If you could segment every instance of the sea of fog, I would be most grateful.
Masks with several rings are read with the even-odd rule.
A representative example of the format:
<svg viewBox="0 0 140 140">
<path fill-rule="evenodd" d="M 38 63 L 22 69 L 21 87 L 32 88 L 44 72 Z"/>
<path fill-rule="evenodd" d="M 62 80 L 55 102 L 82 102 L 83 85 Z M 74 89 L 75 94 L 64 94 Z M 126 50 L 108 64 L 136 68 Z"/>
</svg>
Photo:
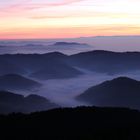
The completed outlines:
<svg viewBox="0 0 140 140">
<path fill-rule="evenodd" d="M 87 73 L 78 77 L 69 79 L 57 79 L 42 81 L 38 81 L 44 85 L 40 88 L 30 91 L 13 91 L 23 95 L 26 96 L 30 94 L 35 94 L 40 95 L 45 97 L 54 103 L 55 103 L 63 107 L 71 107 L 85 105 L 91 105 L 84 102 L 80 102 L 76 100 L 75 101 L 75 97 L 79 95 L 92 86 L 93 86 L 97 85 L 107 80 L 111 80 L 120 76 L 126 76 L 133 79 L 140 80 L 140 72 L 134 72 L 118 75 L 110 75 L 98 73 L 88 71 Z M 34 80 L 36 80 L 35 78 Z M 96 107 L 96 104 L 95 105 Z"/>
<path fill-rule="evenodd" d="M 55 52 L 55 51 L 70 55 L 71 54 L 73 54 L 81 52 L 89 51 L 94 49 L 91 44 L 89 47 L 88 45 L 84 47 L 83 45 L 79 46 L 81 45 L 69 46 L 71 45 L 67 46 L 52 46 L 58 41 L 54 40 L 50 41 L 52 40 L 14 40 L 12 41 L 0 41 L 0 54 L 18 54 L 16 53 L 25 54 L 35 54 L 33 53 L 42 54 L 51 52 Z"/>
<path fill-rule="evenodd" d="M 120 75 L 115 75 L 113 76 L 105 74 L 96 73 L 92 72 L 94 73 L 88 73 L 84 75 L 80 76 L 76 78 L 67 79 L 55 80 L 48 80 L 43 82 L 44 86 L 37 91 L 37 94 L 40 95 L 44 96 L 51 100 L 51 101 L 56 103 L 62 106 L 68 106 L 68 107 L 72 106 L 89 105 L 89 104 L 75 100 L 75 97 L 79 95 L 89 88 L 93 86 L 97 85 L 107 80 L 113 80 L 111 79 L 116 78 L 119 76 L 126 76 L 130 78 L 137 79 L 135 80 L 140 80 L 140 72 L 129 73 Z"/>
<path fill-rule="evenodd" d="M 105 50 L 121 52 L 128 51 L 140 51 L 140 36 L 98 36 L 96 37 L 86 37 L 67 39 L 45 39 L 27 40 L 0 40 L 0 54 L 11 53 L 9 54 L 22 53 L 27 53 L 25 54 L 32 53 L 45 53 L 57 51 L 67 54 L 73 54 L 77 53 L 82 52 L 93 50 Z M 77 46 L 71 47 L 73 46 L 62 47 L 60 46 L 56 47 L 49 46 L 52 45 L 57 42 L 70 42 L 85 43 L 91 45 L 88 47 Z"/>
<path fill-rule="evenodd" d="M 129 37 L 96 37 L 71 39 L 43 40 L 8 40 L 1 40 L 0 43 L 0 54 L 7 54 L 26 53 L 24 54 L 41 53 L 39 54 L 57 51 L 61 52 L 65 54 L 72 54 L 93 50 L 100 50 L 123 51 L 140 51 L 140 36 L 135 37 L 131 36 Z M 53 80 L 39 81 L 44 85 L 40 88 L 32 91 L 26 91 L 21 92 L 17 91 L 16 92 L 24 95 L 33 94 L 37 94 L 46 97 L 53 102 L 58 104 L 62 106 L 71 106 L 88 105 L 88 104 L 76 101 L 75 97 L 80 94 L 86 90 L 90 87 L 98 84 L 103 82 L 104 81 L 112 79 L 119 76 L 127 76 L 135 79 L 140 80 L 140 73 L 138 72 L 128 73 L 124 75 L 113 75 L 115 76 L 105 74 L 95 73 L 87 71 L 86 70 L 85 74 L 78 77 L 73 78 L 69 79 L 57 79 Z M 60 41 L 72 42 L 85 43 L 86 43 L 90 45 L 90 47 L 79 47 L 81 46 L 73 47 L 49 47 L 53 44 Z"/>
</svg>

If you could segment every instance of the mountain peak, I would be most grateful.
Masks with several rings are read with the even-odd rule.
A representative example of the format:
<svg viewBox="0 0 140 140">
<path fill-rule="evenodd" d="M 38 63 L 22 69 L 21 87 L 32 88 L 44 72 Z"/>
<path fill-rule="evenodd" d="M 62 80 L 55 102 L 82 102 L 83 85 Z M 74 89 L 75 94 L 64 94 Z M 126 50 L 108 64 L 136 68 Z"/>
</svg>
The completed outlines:
<svg viewBox="0 0 140 140">
<path fill-rule="evenodd" d="M 56 46 L 63 45 L 86 45 L 88 44 L 83 44 L 75 42 L 57 42 L 54 44 L 52 45 L 58 45 Z"/>
<path fill-rule="evenodd" d="M 124 107 L 128 107 L 136 109 L 140 109 L 140 104 L 139 100 L 140 96 L 140 82 L 130 78 L 126 77 L 119 77 L 109 81 L 106 81 L 98 85 L 92 87 L 87 90 L 82 94 L 77 97 L 78 100 L 84 101 L 93 105 L 98 106 L 107 106 Z"/>
<path fill-rule="evenodd" d="M 116 78 L 112 80 L 104 82 L 103 84 L 108 83 L 112 85 L 113 84 L 119 85 L 117 84 L 122 85 L 120 84 L 124 85 L 122 84 L 129 85 L 140 84 L 140 82 L 136 80 L 126 77 L 120 77 Z"/>
<path fill-rule="evenodd" d="M 28 100 L 40 101 L 45 102 L 43 101 L 48 101 L 46 98 L 35 94 L 31 94 L 27 96 L 26 95 L 25 99 Z"/>
</svg>

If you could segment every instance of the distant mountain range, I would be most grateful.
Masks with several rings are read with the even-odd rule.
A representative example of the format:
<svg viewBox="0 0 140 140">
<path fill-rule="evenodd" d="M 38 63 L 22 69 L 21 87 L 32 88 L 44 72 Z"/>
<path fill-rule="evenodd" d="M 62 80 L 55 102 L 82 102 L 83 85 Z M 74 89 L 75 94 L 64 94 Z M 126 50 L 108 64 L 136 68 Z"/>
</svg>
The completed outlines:
<svg viewBox="0 0 140 140">
<path fill-rule="evenodd" d="M 70 56 L 70 60 L 69 61 L 75 66 L 79 67 L 93 71 L 98 72 L 110 74 L 117 74 L 124 73 L 132 71 L 139 70 L 140 68 L 140 52 L 127 52 L 121 53 L 115 52 L 105 51 L 95 50 L 97 51 L 93 51 L 81 53 L 73 55 Z"/>
<path fill-rule="evenodd" d="M 51 79 L 70 78 L 75 77 L 84 73 L 79 70 L 79 68 L 95 72 L 104 73 L 112 75 L 117 74 L 122 74 L 127 72 L 138 71 L 140 68 L 140 52 L 127 52 L 121 53 L 105 51 L 89 51 L 91 52 L 86 52 L 68 56 L 58 52 L 49 53 L 45 54 L 28 54 L 0 55 L 0 63 L 3 67 L 0 67 L 0 75 L 8 74 L 11 73 L 29 75 L 42 79 L 44 73 L 44 79 Z M 60 76 L 55 76 L 58 75 L 59 72 Z"/>
<path fill-rule="evenodd" d="M 70 42 L 71 41 L 67 42 L 57 42 L 47 45 L 46 49 L 49 51 L 53 52 L 54 51 L 58 51 L 62 52 L 66 54 L 74 54 L 78 52 L 82 52 L 92 50 L 93 48 L 94 47 L 88 44 L 84 43 Z"/>
<path fill-rule="evenodd" d="M 28 78 L 26 78 L 22 76 L 15 74 L 6 74 L 8 75 L 0 76 L 0 89 L 3 90 L 29 90 L 33 88 L 37 88 L 41 86 L 41 84 L 35 81 Z"/>
<path fill-rule="evenodd" d="M 52 52 L 54 53 L 42 54 L 43 55 L 35 54 L 24 54 L 6 55 L 2 55 L 1 54 L 0 59 L 2 58 L 4 60 L 14 64 L 22 69 L 23 67 L 23 73 L 24 71 L 26 76 L 26 74 L 28 75 L 36 78 L 45 80 L 50 79 L 51 79 L 70 78 L 75 77 L 83 73 L 81 72 L 68 63 L 66 61 L 68 57 L 68 56 L 58 52 Z M 7 73 L 7 75 L 10 71 L 10 66 Z M 19 73 L 18 70 L 17 68 L 17 73 Z M 14 73 L 16 73 L 16 68 L 15 71 Z M 1 75 L 4 73 L 0 73 Z M 7 66 L 6 64 L 5 68 Z"/>
<path fill-rule="evenodd" d="M 54 46 L 77 46 L 75 45 L 81 46 L 85 46 L 85 47 L 89 45 L 84 43 L 70 42 L 57 42 L 52 45 Z"/>
<path fill-rule="evenodd" d="M 91 105 L 100 106 L 105 106 L 122 107 L 128 107 L 136 109 L 140 109 L 140 81 L 138 81 L 125 77 L 121 77 L 108 81 L 106 81 L 98 85 L 92 87 L 87 90 L 76 98 L 78 100 L 87 102 L 91 104 Z"/>
<path fill-rule="evenodd" d="M 21 95 L 15 94 L 10 92 L 4 91 L 0 91 L 0 114 L 5 114 L 9 113 L 16 112 L 28 113 L 33 112 L 46 110 L 59 107 L 59 106 L 55 104 L 50 102 L 50 101 L 43 97 L 37 95 L 33 95 L 33 94 L 26 97 L 25 97 Z"/>
</svg>

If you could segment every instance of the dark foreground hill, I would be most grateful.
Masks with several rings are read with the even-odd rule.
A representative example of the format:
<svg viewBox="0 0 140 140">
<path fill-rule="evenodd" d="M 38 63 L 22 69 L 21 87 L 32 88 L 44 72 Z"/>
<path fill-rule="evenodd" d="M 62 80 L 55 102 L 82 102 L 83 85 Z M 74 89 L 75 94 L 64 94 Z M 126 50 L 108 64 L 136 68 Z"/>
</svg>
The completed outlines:
<svg viewBox="0 0 140 140">
<path fill-rule="evenodd" d="M 0 114 L 6 114 L 14 112 L 22 112 L 27 113 L 31 112 L 40 111 L 46 110 L 58 107 L 56 104 L 50 102 L 50 101 L 43 97 L 37 95 L 33 95 L 33 94 L 26 97 L 25 97 L 21 95 L 15 94 L 10 92 L 4 91 L 0 91 Z"/>
<path fill-rule="evenodd" d="M 6 116 L 0 115 L 0 126 L 1 138 L 5 140 L 5 139 L 36 140 L 34 139 L 41 140 L 46 139 L 53 140 L 51 139 L 64 140 L 140 140 L 140 112 L 133 110 L 122 108 L 106 108 L 86 107 L 75 108 L 57 109 L 44 112 L 33 113 L 28 115 L 18 114 L 13 114 Z"/>
<path fill-rule="evenodd" d="M 40 87 L 41 85 L 41 84 L 35 81 L 28 78 L 26 78 L 20 75 L 16 74 L 6 74 L 8 75 L 0 76 L 0 89 L 3 90 L 25 90 L 29 89 L 27 90 L 34 88 Z"/>
<path fill-rule="evenodd" d="M 85 91 L 85 92 L 77 97 L 78 100 L 81 100 L 93 104 L 91 105 L 102 106 L 115 106 L 124 107 L 128 107 L 136 109 L 140 109 L 140 81 L 138 81 L 125 77 L 121 77 L 108 81 L 106 81 L 96 86 L 94 86 Z"/>
</svg>

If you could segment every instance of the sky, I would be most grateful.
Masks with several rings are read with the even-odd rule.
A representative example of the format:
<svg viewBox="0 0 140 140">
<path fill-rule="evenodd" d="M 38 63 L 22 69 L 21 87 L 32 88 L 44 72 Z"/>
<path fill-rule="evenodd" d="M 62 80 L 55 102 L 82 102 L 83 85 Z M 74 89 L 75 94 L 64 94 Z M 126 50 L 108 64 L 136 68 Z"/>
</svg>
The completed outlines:
<svg viewBox="0 0 140 140">
<path fill-rule="evenodd" d="M 29 39 L 36 38 L 69 38 L 80 37 L 97 36 L 132 35 L 140 35 L 140 0 L 0 0 L 0 39 L 25 39 L 25 38 Z"/>
</svg>

